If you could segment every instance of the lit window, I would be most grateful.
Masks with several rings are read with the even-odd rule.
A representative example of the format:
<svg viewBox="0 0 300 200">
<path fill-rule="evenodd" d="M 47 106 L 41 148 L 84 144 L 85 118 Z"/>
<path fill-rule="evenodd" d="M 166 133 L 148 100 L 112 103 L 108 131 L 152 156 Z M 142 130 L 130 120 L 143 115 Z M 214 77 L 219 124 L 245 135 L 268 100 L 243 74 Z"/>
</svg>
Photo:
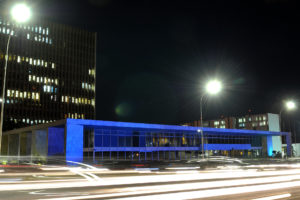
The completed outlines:
<svg viewBox="0 0 300 200">
<path fill-rule="evenodd" d="M 16 98 L 20 97 L 19 96 L 19 92 L 20 91 L 16 90 Z"/>
<path fill-rule="evenodd" d="M 34 58 L 33 63 L 34 67 L 36 64 L 36 60 Z"/>
<path fill-rule="evenodd" d="M 29 59 L 29 64 L 33 65 L 32 64 L 32 58 Z"/>
<path fill-rule="evenodd" d="M 47 67 L 47 63 L 46 61 L 44 66 Z"/>
<path fill-rule="evenodd" d="M 21 61 L 21 57 L 19 55 L 17 58 L 17 62 L 20 63 Z"/>
<path fill-rule="evenodd" d="M 250 123 L 251 121 L 251 117 L 250 116 L 248 120 L 249 120 Z"/>
<path fill-rule="evenodd" d="M 83 82 L 82 85 L 82 89 L 84 89 L 85 84 Z"/>
<path fill-rule="evenodd" d="M 38 58 L 37 63 L 37 65 L 40 66 L 40 60 Z"/>
<path fill-rule="evenodd" d="M 58 79 L 55 79 L 55 84 L 58 85 Z"/>
<path fill-rule="evenodd" d="M 7 96 L 10 97 L 10 90 L 7 90 Z"/>
<path fill-rule="evenodd" d="M 43 91 L 46 92 L 47 92 L 47 86 L 45 84 L 43 87 Z"/>
<path fill-rule="evenodd" d="M 32 76 L 30 75 L 29 74 L 28 80 L 31 81 L 32 80 Z"/>
<path fill-rule="evenodd" d="M 73 96 L 72 99 L 72 103 L 76 102 L 75 101 Z"/>
<path fill-rule="evenodd" d="M 49 33 L 49 29 L 47 27 L 46 29 L 46 35 L 50 34 Z"/>
<path fill-rule="evenodd" d="M 214 124 L 215 125 L 219 125 L 219 121 L 215 121 Z"/>
<path fill-rule="evenodd" d="M 32 77 L 33 82 L 34 81 L 36 80 L 36 76 L 34 74 Z"/>
<path fill-rule="evenodd" d="M 64 102 L 64 96 L 62 96 L 61 99 L 62 102 Z"/>
<path fill-rule="evenodd" d="M 243 122 L 243 120 L 244 119 L 240 118 L 238 120 L 239 123 Z"/>
<path fill-rule="evenodd" d="M 48 37 L 46 37 L 45 41 L 48 45 Z"/>
<path fill-rule="evenodd" d="M 24 92 L 24 98 L 28 97 L 27 96 L 27 92 Z"/>
<path fill-rule="evenodd" d="M 266 120 L 266 116 L 263 116 L 263 120 Z"/>
<path fill-rule="evenodd" d="M 28 33 L 27 35 L 27 39 L 30 39 L 30 34 Z"/>
<path fill-rule="evenodd" d="M 47 92 L 50 92 L 50 86 L 47 86 Z"/>
<path fill-rule="evenodd" d="M 20 92 L 20 98 L 23 98 L 23 92 Z"/>
<path fill-rule="evenodd" d="M 35 94 L 36 93 L 32 92 L 32 97 L 33 101 L 35 98 Z"/>
<path fill-rule="evenodd" d="M 55 67 L 55 64 L 53 62 L 52 64 L 52 69 L 56 68 Z"/>
<path fill-rule="evenodd" d="M 39 93 L 36 93 L 36 100 L 39 100 L 40 96 L 39 98 Z"/>
</svg>

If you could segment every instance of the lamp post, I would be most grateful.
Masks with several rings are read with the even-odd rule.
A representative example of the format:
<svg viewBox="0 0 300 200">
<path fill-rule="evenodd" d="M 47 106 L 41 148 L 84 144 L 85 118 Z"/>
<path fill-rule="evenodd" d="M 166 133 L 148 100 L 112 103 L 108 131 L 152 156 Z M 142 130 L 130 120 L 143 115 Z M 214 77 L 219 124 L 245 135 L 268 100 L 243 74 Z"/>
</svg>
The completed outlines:
<svg viewBox="0 0 300 200">
<path fill-rule="evenodd" d="M 2 90 L 1 109 L 0 128 L 0 155 L 1 153 L 2 140 L 3 126 L 3 120 L 5 101 L 6 81 L 6 77 L 7 67 L 9 56 L 9 49 L 11 37 L 14 34 L 13 30 L 12 28 L 10 33 L 9 31 L 9 34 L 6 47 L 5 61 L 3 77 L 3 81 L 2 86 L 3 84 Z M 24 23 L 28 21 L 30 19 L 31 15 L 31 11 L 29 7 L 25 4 L 21 3 L 13 6 L 10 13 L 13 21 L 14 21 L 17 23 Z"/>
<path fill-rule="evenodd" d="M 204 93 L 201 95 L 200 102 L 200 119 L 201 129 L 197 131 L 201 133 L 201 143 L 202 155 L 202 159 L 204 159 L 204 141 L 203 124 L 203 108 L 202 110 L 203 105 L 203 101 L 204 97 L 208 94 L 210 95 L 214 95 L 218 94 L 221 90 L 222 89 L 222 85 L 220 81 L 216 80 L 211 80 L 206 84 Z"/>
<path fill-rule="evenodd" d="M 291 111 L 296 109 L 296 103 L 294 101 L 290 100 L 289 100 L 284 103 L 284 107 L 282 107 L 279 113 L 279 121 L 280 131 L 284 131 L 281 129 L 283 129 L 282 124 L 282 114 L 283 110 L 290 111 Z"/>
</svg>

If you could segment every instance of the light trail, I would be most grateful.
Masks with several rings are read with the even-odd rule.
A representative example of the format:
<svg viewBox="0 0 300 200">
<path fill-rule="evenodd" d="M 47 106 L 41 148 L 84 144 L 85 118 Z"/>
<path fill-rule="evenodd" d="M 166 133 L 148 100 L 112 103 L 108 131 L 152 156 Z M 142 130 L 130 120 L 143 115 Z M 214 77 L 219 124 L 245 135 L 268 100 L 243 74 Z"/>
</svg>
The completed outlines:
<svg viewBox="0 0 300 200">
<path fill-rule="evenodd" d="M 101 186 L 105 186 L 124 185 L 135 184 L 158 183 L 165 182 L 188 181 L 195 181 L 219 179 L 240 178 L 252 177 L 275 176 L 279 176 L 286 175 L 283 177 L 287 177 L 288 175 L 292 175 L 295 177 L 300 174 L 300 170 L 284 170 L 282 171 L 274 172 L 270 171 L 264 172 L 247 171 L 243 172 L 223 173 L 218 173 L 186 174 L 164 175 L 135 176 L 117 177 L 113 177 L 103 178 L 99 180 L 86 174 L 82 174 L 89 182 L 84 181 L 76 182 L 70 182 L 67 184 L 63 183 L 59 183 L 29 184 L 24 184 L 4 185 L 0 185 L 0 191 L 19 190 L 45 189 L 50 188 L 65 188 L 78 187 Z M 75 171 L 74 173 L 81 173 L 79 170 L 79 172 Z"/>
<path fill-rule="evenodd" d="M 289 193 L 285 194 L 277 195 L 266 197 L 254 199 L 252 200 L 274 200 L 278 199 L 287 198 L 293 196 Z"/>
<path fill-rule="evenodd" d="M 246 179 L 237 180 L 221 181 L 204 182 L 192 183 L 174 184 L 168 185 L 148 186 L 130 187 L 119 190 L 120 192 L 113 194 L 109 194 L 91 195 L 85 196 L 81 195 L 76 197 L 69 197 L 50 199 L 53 200 L 60 200 L 83 199 L 106 198 L 124 197 L 132 195 L 147 195 L 155 193 L 168 192 L 172 192 L 186 190 L 206 189 L 227 186 L 225 187 L 231 186 L 231 188 L 223 189 L 217 189 L 198 191 L 199 193 L 197 198 L 218 196 L 229 195 L 231 190 L 234 189 L 232 194 L 238 194 L 238 190 L 236 190 L 234 186 L 239 186 L 255 184 L 267 184 L 276 182 L 280 182 L 280 184 L 287 184 L 291 183 L 285 181 L 292 181 L 298 179 L 300 179 L 300 175 L 296 176 L 270 177 L 266 178 Z M 241 194 L 248 190 L 244 188 L 250 187 L 249 192 L 254 191 L 261 191 L 258 189 L 264 189 L 265 185 L 249 186 L 239 187 Z M 162 194 L 162 196 L 158 195 L 149 195 L 153 199 L 168 199 L 170 198 L 164 195 L 172 195 L 174 194 Z M 186 192 L 177 192 L 174 195 L 179 194 L 180 198 L 179 199 L 186 199 L 186 197 L 190 197 L 189 195 L 182 198 L 181 193 L 188 193 Z M 132 197 L 127 199 L 134 200 L 142 197 Z M 298 181 L 296 186 L 300 186 L 300 181 Z M 130 192 L 122 192 L 126 190 Z M 265 190 L 267 190 L 271 187 L 269 187 Z M 170 199 L 174 199 L 171 196 Z M 275 188 L 277 186 L 274 184 Z M 209 191 L 214 191 L 212 193 Z M 145 197 L 142 198 L 145 199 Z"/>
</svg>

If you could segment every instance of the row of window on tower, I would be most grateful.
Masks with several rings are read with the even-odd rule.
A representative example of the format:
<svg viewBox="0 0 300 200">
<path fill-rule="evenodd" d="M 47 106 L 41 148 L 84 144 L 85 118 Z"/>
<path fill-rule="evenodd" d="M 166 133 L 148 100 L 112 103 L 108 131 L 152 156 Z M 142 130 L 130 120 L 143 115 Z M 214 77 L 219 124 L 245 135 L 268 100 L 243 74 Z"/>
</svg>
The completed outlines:
<svg viewBox="0 0 300 200">
<path fill-rule="evenodd" d="M 44 68 L 51 67 L 53 69 L 55 69 L 55 63 L 51 62 L 48 62 L 41 59 L 36 59 L 22 56 L 14 55 L 9 55 L 7 58 L 7 54 L 5 57 L 4 55 L 1 51 L 0 54 L 0 59 L 8 59 L 8 61 L 17 61 L 17 63 L 20 63 L 25 62 L 31 64 L 29 65 L 37 66 L 46 67 Z"/>
<path fill-rule="evenodd" d="M 28 77 L 28 81 L 31 82 L 41 83 L 48 84 L 53 84 L 58 85 L 58 79 L 54 79 L 46 77 L 41 77 L 33 75 L 29 75 Z"/>
<path fill-rule="evenodd" d="M 41 34 L 45 35 L 49 35 L 49 29 L 48 27 L 44 28 L 40 26 L 31 26 L 23 24 L 18 24 L 20 23 L 14 24 L 9 23 L 11 22 L 7 22 L 1 19 L 0 20 L 0 25 L 6 26 L 8 27 L 13 25 L 14 27 L 30 31 Z"/>
<path fill-rule="evenodd" d="M 38 100 L 36 101 L 40 100 L 40 94 L 37 92 L 29 92 L 25 91 L 13 90 L 8 89 L 7 92 L 7 97 L 11 98 L 20 99 L 25 99 Z M 12 100 L 10 101 L 9 102 L 9 103 L 13 103 L 13 100 Z"/>
<path fill-rule="evenodd" d="M 41 42 L 43 43 L 50 44 L 51 46 L 52 42 L 52 39 L 47 36 L 41 35 L 39 35 L 43 33 L 38 34 L 32 33 L 28 33 L 27 32 L 26 37 L 29 40 L 33 40 L 37 42 Z M 13 29 L 6 27 L 1 27 L 0 25 L 0 33 L 1 33 L 13 36 L 17 36 L 16 31 L 13 30 Z M 44 29 L 43 29 L 44 31 L 46 30 Z"/>
<path fill-rule="evenodd" d="M 95 74 L 96 74 L 94 69 L 89 69 L 89 75 L 95 76 Z"/>
<path fill-rule="evenodd" d="M 61 102 L 65 103 L 69 103 L 80 104 L 91 105 L 95 106 L 95 100 L 93 99 L 89 100 L 91 99 L 84 98 L 78 97 L 80 98 L 67 96 L 62 96 L 61 98 Z"/>
<path fill-rule="evenodd" d="M 85 89 L 95 91 L 95 85 L 82 82 L 82 89 Z"/>
<path fill-rule="evenodd" d="M 67 113 L 69 114 L 65 114 L 64 117 L 65 118 L 80 119 L 84 119 L 85 117 L 85 115 L 84 114 L 72 113 Z"/>
<path fill-rule="evenodd" d="M 15 121 L 13 122 L 18 123 L 18 121 L 28 124 L 33 125 L 33 124 L 37 124 L 46 123 L 53 122 L 56 120 L 50 120 L 38 119 L 32 120 L 29 118 L 24 118 L 20 119 L 12 118 L 11 116 L 10 121 Z"/>
</svg>

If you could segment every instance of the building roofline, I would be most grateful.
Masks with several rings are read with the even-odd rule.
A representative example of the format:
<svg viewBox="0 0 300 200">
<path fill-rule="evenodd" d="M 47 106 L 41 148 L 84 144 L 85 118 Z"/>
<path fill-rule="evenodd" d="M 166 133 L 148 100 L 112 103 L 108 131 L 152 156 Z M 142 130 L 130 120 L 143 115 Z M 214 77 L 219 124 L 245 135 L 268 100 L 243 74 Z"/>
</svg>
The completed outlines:
<svg viewBox="0 0 300 200">
<path fill-rule="evenodd" d="M 58 126 L 66 124 L 66 119 L 62 119 L 64 120 L 58 120 L 53 122 L 41 124 L 27 127 L 17 129 L 9 130 L 11 131 L 6 131 L 3 133 L 4 135 L 7 134 L 13 134 L 22 132 L 26 132 L 34 130 L 45 129 L 45 128 Z"/>
<path fill-rule="evenodd" d="M 81 125 L 88 126 L 96 126 L 109 127 L 130 128 L 144 129 L 163 130 L 185 131 L 190 131 L 192 132 L 197 131 L 203 129 L 204 132 L 209 133 L 209 132 L 214 133 L 222 133 L 243 134 L 249 134 L 270 135 L 286 135 L 290 133 L 286 132 L 278 132 L 266 131 L 256 130 L 234 129 L 227 129 L 203 127 L 184 126 L 174 125 L 152 124 L 143 123 L 125 122 L 108 121 L 98 120 L 72 119 L 68 118 L 67 120 L 67 124 Z"/>
</svg>

